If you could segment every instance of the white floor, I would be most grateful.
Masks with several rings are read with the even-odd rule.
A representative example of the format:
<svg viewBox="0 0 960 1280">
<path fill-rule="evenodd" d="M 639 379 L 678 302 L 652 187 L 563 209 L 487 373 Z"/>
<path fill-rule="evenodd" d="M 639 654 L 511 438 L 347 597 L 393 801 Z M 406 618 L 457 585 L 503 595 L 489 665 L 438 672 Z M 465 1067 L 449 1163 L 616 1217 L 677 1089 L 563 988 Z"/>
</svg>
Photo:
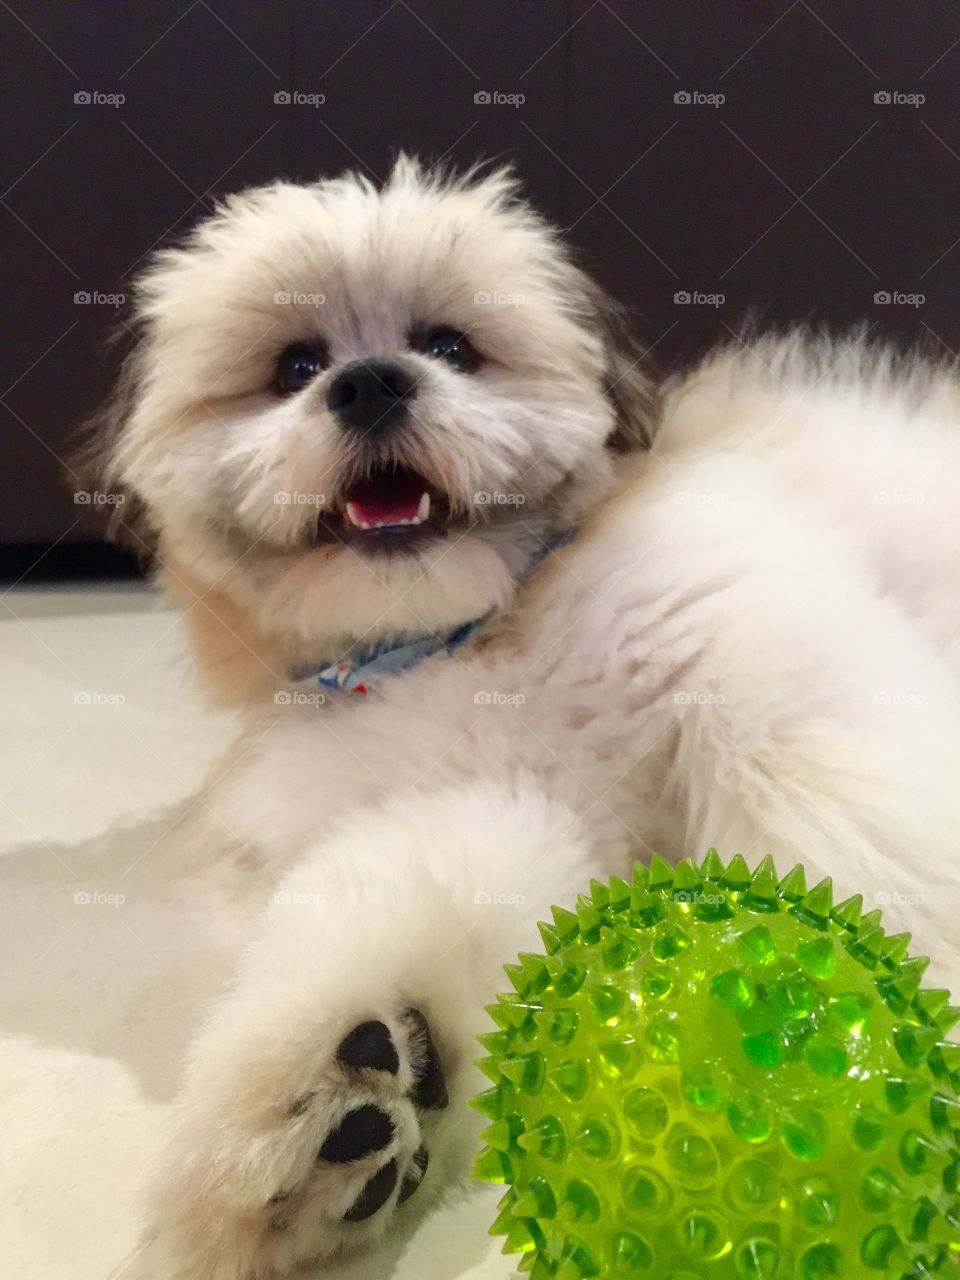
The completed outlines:
<svg viewBox="0 0 960 1280">
<path fill-rule="evenodd" d="M 231 971 L 232 957 L 202 886 L 165 873 L 165 854 L 209 764 L 234 732 L 230 718 L 206 711 L 193 687 L 177 618 L 141 586 L 63 590 L 17 589 L 0 598 L 0 888 L 5 909 L 0 937 L 0 1166 L 0 1274 L 23 1280 L 104 1280 L 125 1275 L 139 1232 L 139 1199 L 149 1159 L 161 1140 L 189 1034 Z M 495 1196 L 441 1212 L 397 1257 L 337 1270 L 337 1276 L 366 1280 L 385 1278 L 507 1280 L 511 1266 L 483 1236 Z"/>
</svg>

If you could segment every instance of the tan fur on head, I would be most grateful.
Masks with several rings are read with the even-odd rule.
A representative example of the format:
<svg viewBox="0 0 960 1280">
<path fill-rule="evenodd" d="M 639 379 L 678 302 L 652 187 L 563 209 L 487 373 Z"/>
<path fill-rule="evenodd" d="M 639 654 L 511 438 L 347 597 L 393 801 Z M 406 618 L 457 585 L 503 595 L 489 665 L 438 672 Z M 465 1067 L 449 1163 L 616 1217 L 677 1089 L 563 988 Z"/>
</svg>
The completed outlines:
<svg viewBox="0 0 960 1280">
<path fill-rule="evenodd" d="M 573 262 L 552 231 L 520 198 L 507 170 L 450 175 L 402 156 L 381 188 L 354 174 L 302 187 L 283 182 L 231 196 L 178 247 L 158 253 L 135 293 L 140 344 L 98 429 L 105 484 L 130 496 L 114 534 L 127 526 L 171 571 L 162 575 L 187 606 L 190 635 L 207 683 L 229 701 L 256 699 L 282 679 L 294 657 L 334 659 L 348 647 L 399 634 L 445 630 L 509 602 L 516 583 L 545 545 L 586 516 L 609 489 L 618 452 L 647 444 L 651 398 L 642 356 L 617 310 Z M 341 539 L 348 495 L 382 467 L 412 470 L 434 494 L 435 524 L 402 555 L 370 549 L 375 539 Z M 326 396 L 338 372 L 354 361 L 398 360 L 415 381 L 416 397 L 402 431 L 377 441 L 349 435 Z M 323 368 L 297 394 L 277 395 L 278 364 L 284 352 L 305 346 L 322 354 Z M 438 326 L 459 332 L 478 357 L 467 372 L 439 359 L 417 336 Z"/>
</svg>

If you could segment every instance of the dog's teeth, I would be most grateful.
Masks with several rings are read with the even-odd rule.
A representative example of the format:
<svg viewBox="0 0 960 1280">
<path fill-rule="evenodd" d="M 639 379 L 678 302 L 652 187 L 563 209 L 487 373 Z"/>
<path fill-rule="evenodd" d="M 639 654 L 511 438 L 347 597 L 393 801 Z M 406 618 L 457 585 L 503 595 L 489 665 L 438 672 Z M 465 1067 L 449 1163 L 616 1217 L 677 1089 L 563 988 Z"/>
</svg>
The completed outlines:
<svg viewBox="0 0 960 1280">
<path fill-rule="evenodd" d="M 345 518 L 347 523 L 356 528 L 363 530 L 381 529 L 387 527 L 420 525 L 429 518 L 431 501 L 429 493 L 423 492 L 419 502 L 417 511 L 414 516 L 393 521 L 377 521 L 373 523 L 363 520 L 355 503 L 347 502 L 345 510 Z"/>
</svg>

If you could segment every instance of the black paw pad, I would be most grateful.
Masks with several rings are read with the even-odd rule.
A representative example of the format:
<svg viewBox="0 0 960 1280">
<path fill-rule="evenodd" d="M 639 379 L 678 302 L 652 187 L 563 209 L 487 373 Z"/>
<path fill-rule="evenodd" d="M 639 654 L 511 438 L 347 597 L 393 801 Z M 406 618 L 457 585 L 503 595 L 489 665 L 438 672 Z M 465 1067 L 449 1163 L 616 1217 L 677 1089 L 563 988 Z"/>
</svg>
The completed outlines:
<svg viewBox="0 0 960 1280">
<path fill-rule="evenodd" d="M 318 1156 L 333 1163 L 346 1163 L 354 1161 L 387 1146 L 394 1136 L 394 1123 L 387 1114 L 375 1106 L 367 1104 L 348 1112 L 339 1126 L 328 1135 L 320 1149 Z"/>
<path fill-rule="evenodd" d="M 444 1108 L 449 1100 L 442 1061 L 432 1038 L 428 1022 L 424 1015 L 418 1009 L 409 1009 L 408 1016 L 414 1024 L 420 1043 L 420 1055 L 416 1065 L 416 1080 L 412 1094 L 413 1100 L 417 1107 L 428 1110 Z"/>
<path fill-rule="evenodd" d="M 413 1157 L 410 1169 L 403 1179 L 397 1201 L 398 1206 L 407 1200 L 419 1189 L 425 1176 L 429 1161 L 429 1155 L 425 1147 L 420 1147 Z"/>
<path fill-rule="evenodd" d="M 337 1050 L 337 1058 L 343 1065 L 359 1068 L 371 1068 L 388 1072 L 395 1075 L 399 1072 L 399 1057 L 387 1026 L 381 1021 L 367 1021 L 355 1027 L 341 1042 Z"/>
<path fill-rule="evenodd" d="M 344 1216 L 344 1221 L 356 1222 L 367 1219 L 377 1212 L 386 1203 L 393 1191 L 398 1177 L 398 1164 L 394 1158 L 366 1183 L 358 1198 Z"/>
</svg>

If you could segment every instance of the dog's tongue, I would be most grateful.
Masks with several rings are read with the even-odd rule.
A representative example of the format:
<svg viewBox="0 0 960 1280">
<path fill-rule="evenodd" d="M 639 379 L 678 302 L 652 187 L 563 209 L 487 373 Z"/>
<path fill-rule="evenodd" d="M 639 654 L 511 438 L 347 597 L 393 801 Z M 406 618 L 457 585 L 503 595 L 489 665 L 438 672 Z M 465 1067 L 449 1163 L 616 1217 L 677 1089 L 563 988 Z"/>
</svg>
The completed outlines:
<svg viewBox="0 0 960 1280">
<path fill-rule="evenodd" d="M 378 479 L 374 482 L 360 484 L 351 493 L 346 506 L 346 521 L 357 528 L 373 528 L 409 524 L 422 524 L 430 515 L 430 496 L 423 488 L 423 482 L 417 476 L 397 476 Z"/>
</svg>

